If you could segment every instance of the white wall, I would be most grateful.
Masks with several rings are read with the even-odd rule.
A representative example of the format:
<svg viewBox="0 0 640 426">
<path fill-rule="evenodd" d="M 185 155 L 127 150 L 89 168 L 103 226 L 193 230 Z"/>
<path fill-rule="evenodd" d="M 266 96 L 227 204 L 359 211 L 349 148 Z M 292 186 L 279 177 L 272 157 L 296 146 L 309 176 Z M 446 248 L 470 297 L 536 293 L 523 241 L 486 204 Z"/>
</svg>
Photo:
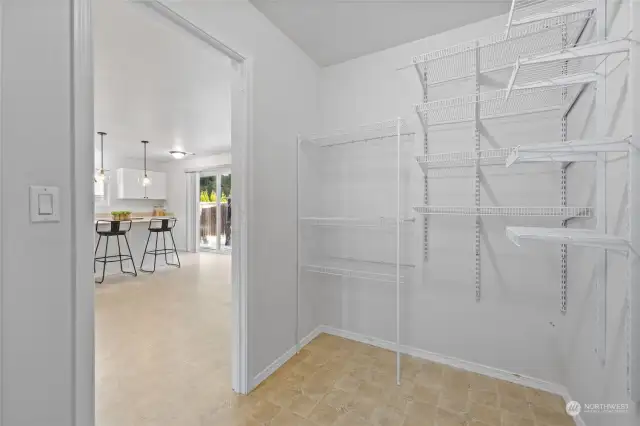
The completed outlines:
<svg viewBox="0 0 640 426">
<path fill-rule="evenodd" d="M 249 251 L 248 255 L 249 273 L 249 373 L 252 378 L 295 345 L 296 285 L 296 137 L 299 132 L 310 133 L 316 119 L 317 66 L 290 40 L 279 31 L 247 1 L 228 2 L 171 2 L 170 6 L 191 21 L 252 60 L 253 68 L 251 120 L 254 144 L 250 149 L 250 190 L 247 216 L 249 227 Z M 234 157 L 242 155 L 232 143 L 232 153 Z"/>
<path fill-rule="evenodd" d="M 72 181 L 71 82 L 71 2 L 64 0 L 42 1 L 5 0 L 3 4 L 2 29 L 2 156 L 1 160 L 2 240 L 2 426 L 29 425 L 71 425 L 74 406 L 73 337 L 74 233 L 71 218 L 72 200 L 71 185 Z M 57 223 L 33 224 L 29 222 L 29 185 L 49 185 L 60 187 L 61 222 Z"/>
<path fill-rule="evenodd" d="M 143 5 L 128 1 L 96 0 L 93 5 L 95 60 L 95 116 L 96 130 L 108 132 L 105 142 L 110 150 L 126 157 L 142 158 L 141 140 L 149 140 L 148 155 L 149 159 L 170 160 L 169 150 L 178 149 L 205 155 L 230 147 L 230 89 L 231 70 L 228 58 L 200 41 L 170 21 Z"/>
<path fill-rule="evenodd" d="M 178 219 L 174 232 L 174 236 L 178 249 L 182 250 L 186 250 L 187 246 L 186 237 L 186 226 L 188 218 L 186 217 L 187 187 L 186 170 L 205 170 L 231 164 L 231 157 L 230 153 L 223 153 L 202 158 L 198 157 L 164 164 L 164 169 L 167 174 L 167 201 L 166 206 L 169 211 L 173 212 Z"/>
</svg>

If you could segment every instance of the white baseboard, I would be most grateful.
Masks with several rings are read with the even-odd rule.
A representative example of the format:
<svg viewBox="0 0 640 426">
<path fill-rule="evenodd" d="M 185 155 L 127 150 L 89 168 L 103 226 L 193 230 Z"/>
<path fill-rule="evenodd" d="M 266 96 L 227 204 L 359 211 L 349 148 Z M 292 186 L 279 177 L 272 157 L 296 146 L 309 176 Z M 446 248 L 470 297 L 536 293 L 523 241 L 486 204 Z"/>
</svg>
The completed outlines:
<svg viewBox="0 0 640 426">
<path fill-rule="evenodd" d="M 566 387 L 562 385 L 531 377 L 460 359 L 439 354 L 408 346 L 401 346 L 400 352 L 418 358 L 423 359 L 491 377 L 501 380 L 507 381 L 562 396 L 564 400 L 569 403 L 572 399 Z M 322 325 L 314 330 L 300 342 L 300 348 L 305 346 L 322 333 L 336 336 L 390 350 L 395 351 L 396 347 L 395 343 L 349 331 L 343 330 L 328 326 Z M 298 346 L 294 346 L 261 372 L 255 376 L 252 385 L 253 389 L 289 360 L 296 352 Z M 575 419 L 577 426 L 587 426 L 582 418 L 578 415 Z"/>
<path fill-rule="evenodd" d="M 250 389 L 254 389 L 296 354 L 298 349 L 298 345 L 295 345 L 287 351 L 253 378 Z M 322 326 L 319 326 L 300 341 L 299 347 L 301 348 L 305 346 L 322 333 Z"/>
<path fill-rule="evenodd" d="M 502 380 L 545 391 L 551 393 L 563 396 L 567 393 L 564 386 L 539 379 L 522 375 L 460 359 L 439 354 L 408 346 L 401 346 L 400 352 L 415 357 L 476 373 Z M 382 348 L 394 351 L 396 350 L 396 343 L 348 331 L 336 329 L 332 327 L 322 326 L 321 328 L 322 332 L 360 342 Z"/>
</svg>

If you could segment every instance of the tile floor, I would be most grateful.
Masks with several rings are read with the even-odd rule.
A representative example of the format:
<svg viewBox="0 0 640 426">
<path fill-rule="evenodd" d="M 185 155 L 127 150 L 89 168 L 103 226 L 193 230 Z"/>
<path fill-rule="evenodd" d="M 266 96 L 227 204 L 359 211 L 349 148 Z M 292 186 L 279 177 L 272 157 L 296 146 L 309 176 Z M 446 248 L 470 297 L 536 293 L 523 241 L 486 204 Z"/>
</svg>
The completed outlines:
<svg viewBox="0 0 640 426">
<path fill-rule="evenodd" d="M 227 400 L 228 405 L 211 414 L 212 424 L 236 425 L 305 426 L 498 426 L 574 426 L 574 422 L 565 412 L 565 403 L 561 397 L 488 377 L 409 357 L 403 357 L 402 381 L 400 387 L 395 384 L 395 353 L 363 344 L 323 334 L 310 343 L 297 355 L 247 397 Z"/>
<path fill-rule="evenodd" d="M 183 268 L 165 270 L 135 278 L 117 276 L 108 279 L 96 291 L 96 413 L 98 426 L 362 426 L 574 426 L 572 419 L 565 414 L 563 401 L 560 397 L 509 383 L 408 357 L 403 358 L 403 380 L 400 386 L 395 385 L 395 353 L 325 334 L 318 337 L 248 396 L 238 396 L 231 391 L 230 372 L 230 256 L 207 254 L 184 256 Z"/>
</svg>

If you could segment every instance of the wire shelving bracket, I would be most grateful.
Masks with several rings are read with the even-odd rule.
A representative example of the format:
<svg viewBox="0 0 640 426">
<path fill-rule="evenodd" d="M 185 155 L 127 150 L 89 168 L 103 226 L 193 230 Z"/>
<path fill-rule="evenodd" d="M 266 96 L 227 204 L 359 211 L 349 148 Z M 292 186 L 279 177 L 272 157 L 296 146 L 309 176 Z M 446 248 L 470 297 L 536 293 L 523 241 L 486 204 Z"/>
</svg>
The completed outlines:
<svg viewBox="0 0 640 426">
<path fill-rule="evenodd" d="M 513 88 L 530 88 L 562 85 L 569 83 L 588 83 L 596 81 L 602 64 L 609 56 L 622 53 L 628 54 L 630 47 L 630 39 L 621 39 L 612 41 L 600 41 L 563 49 L 556 52 L 518 59 L 512 73 L 509 84 L 507 98 Z"/>
<path fill-rule="evenodd" d="M 597 231 L 585 229 L 565 228 L 520 227 L 507 227 L 506 232 L 507 236 L 515 245 L 520 246 L 523 240 L 535 240 L 556 243 L 589 247 L 615 251 L 620 253 L 627 254 L 629 250 L 629 241 L 624 238 L 612 235 L 598 233 Z"/>
</svg>

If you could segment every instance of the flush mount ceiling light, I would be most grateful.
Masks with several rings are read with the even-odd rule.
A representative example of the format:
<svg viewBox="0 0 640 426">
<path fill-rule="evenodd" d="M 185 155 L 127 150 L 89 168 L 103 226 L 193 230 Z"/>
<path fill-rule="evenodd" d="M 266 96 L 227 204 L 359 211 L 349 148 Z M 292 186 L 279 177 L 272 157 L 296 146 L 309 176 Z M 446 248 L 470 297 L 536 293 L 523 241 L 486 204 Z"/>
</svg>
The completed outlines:
<svg viewBox="0 0 640 426">
<path fill-rule="evenodd" d="M 142 186 L 146 187 L 151 185 L 152 183 L 151 179 L 148 177 L 147 172 L 147 145 L 150 143 L 147 141 L 141 141 L 144 147 L 144 175 L 142 179 L 140 181 L 142 185 Z"/>
<path fill-rule="evenodd" d="M 173 156 L 174 159 L 181 159 L 189 155 L 195 155 L 195 154 L 183 151 L 177 150 L 173 150 L 168 152 Z"/>
<path fill-rule="evenodd" d="M 101 147 L 100 152 L 101 157 L 101 161 L 100 168 L 96 170 L 94 177 L 94 182 L 105 182 L 108 178 L 105 173 L 104 164 L 104 137 L 108 134 L 104 132 L 97 132 L 98 135 L 100 135 L 101 143 L 100 141 Z"/>
</svg>

